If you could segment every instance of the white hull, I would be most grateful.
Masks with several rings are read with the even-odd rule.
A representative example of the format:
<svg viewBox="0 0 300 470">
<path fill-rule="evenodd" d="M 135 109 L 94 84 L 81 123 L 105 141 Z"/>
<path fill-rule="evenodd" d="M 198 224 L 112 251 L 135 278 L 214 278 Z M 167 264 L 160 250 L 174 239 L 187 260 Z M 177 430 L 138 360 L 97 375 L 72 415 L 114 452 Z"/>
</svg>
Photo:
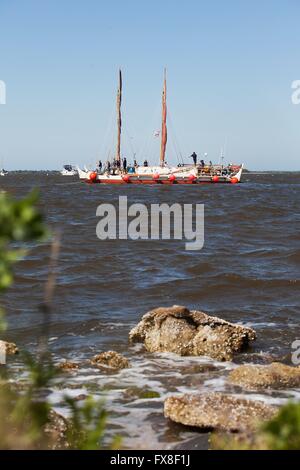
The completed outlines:
<svg viewBox="0 0 300 470">
<path fill-rule="evenodd" d="M 77 174 L 77 172 L 75 171 L 70 172 L 62 171 L 61 170 L 61 175 L 64 176 L 76 176 Z"/>
<path fill-rule="evenodd" d="M 129 173 L 119 172 L 115 174 L 103 173 L 99 174 L 94 171 L 85 171 L 78 168 L 79 179 L 89 183 L 116 184 L 180 184 L 215 183 L 238 183 L 241 181 L 243 166 L 239 166 L 237 170 L 226 175 L 222 174 L 218 175 L 213 173 L 208 174 L 201 171 L 199 167 L 188 165 L 189 166 L 177 167 L 161 167 L 157 166 L 143 167 L 137 167 L 134 173 Z"/>
<path fill-rule="evenodd" d="M 78 175 L 78 171 L 76 169 L 68 170 L 64 169 L 59 173 L 63 176 L 76 176 Z"/>
</svg>

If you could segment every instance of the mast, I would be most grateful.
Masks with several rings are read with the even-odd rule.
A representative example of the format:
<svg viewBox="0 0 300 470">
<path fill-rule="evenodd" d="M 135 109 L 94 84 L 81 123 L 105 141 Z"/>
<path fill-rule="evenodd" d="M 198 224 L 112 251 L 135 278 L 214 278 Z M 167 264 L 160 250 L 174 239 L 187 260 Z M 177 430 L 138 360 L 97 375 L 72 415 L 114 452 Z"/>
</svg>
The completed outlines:
<svg viewBox="0 0 300 470">
<path fill-rule="evenodd" d="M 161 143 L 160 162 L 160 166 L 164 166 L 166 149 L 167 141 L 167 105 L 166 101 L 167 95 L 166 72 L 166 68 L 164 71 L 164 81 L 162 99 L 162 124 Z"/>
<path fill-rule="evenodd" d="M 116 160 L 120 162 L 121 160 L 121 140 L 122 120 L 121 110 L 122 98 L 122 73 L 120 69 L 119 71 L 119 84 L 117 96 L 117 125 L 118 129 L 117 144 L 116 156 Z"/>
</svg>

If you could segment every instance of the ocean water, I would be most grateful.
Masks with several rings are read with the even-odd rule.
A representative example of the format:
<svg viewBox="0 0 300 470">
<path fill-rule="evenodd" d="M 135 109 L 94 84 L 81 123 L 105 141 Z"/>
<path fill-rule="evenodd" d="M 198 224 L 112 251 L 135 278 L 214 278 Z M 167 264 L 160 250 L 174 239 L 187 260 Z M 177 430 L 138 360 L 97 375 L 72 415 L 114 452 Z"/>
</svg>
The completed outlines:
<svg viewBox="0 0 300 470">
<path fill-rule="evenodd" d="M 65 377 L 65 389 L 52 389 L 51 400 L 59 410 L 61 395 L 67 392 L 73 396 L 88 392 L 105 398 L 110 415 L 109 432 L 123 435 L 123 445 L 129 448 L 175 448 L 196 435 L 191 430 L 171 423 L 163 418 L 163 400 L 167 395 L 184 392 L 227 391 L 272 403 L 281 403 L 292 397 L 300 397 L 300 389 L 254 394 L 229 385 L 226 378 L 231 369 L 244 362 L 266 362 L 273 358 L 290 363 L 293 342 L 300 337 L 299 307 L 300 303 L 300 173 L 245 175 L 242 185 L 163 186 L 114 186 L 86 185 L 75 178 L 63 177 L 56 173 L 12 173 L 0 180 L 0 188 L 22 197 L 35 186 L 40 187 L 40 207 L 50 228 L 62 230 L 62 244 L 57 273 L 57 282 L 51 317 L 49 346 L 55 361 L 68 360 L 83 361 L 102 351 L 115 350 L 127 356 L 133 366 L 118 373 L 106 373 L 87 367 Z M 139 345 L 129 345 L 128 334 L 144 313 L 158 306 L 177 304 L 204 311 L 230 321 L 251 326 L 257 331 L 258 338 L 249 351 L 238 356 L 233 363 L 219 363 L 207 358 L 184 358 L 169 354 L 149 354 Z M 205 205 L 205 244 L 201 251 L 185 251 L 184 241 L 174 240 L 143 241 L 121 240 L 100 241 L 96 236 L 96 207 L 102 203 L 118 203 L 119 195 L 128 196 L 128 203 L 196 203 Z M 34 351 L 41 333 L 42 319 L 39 307 L 42 302 L 48 271 L 50 247 L 45 243 L 32 246 L 27 258 L 17 265 L 15 283 L 3 299 L 9 325 L 7 336 L 21 347 Z M 140 390 L 157 391 L 159 397 L 150 399 L 141 398 Z M 18 374 L 22 374 L 18 358 L 12 361 Z"/>
</svg>

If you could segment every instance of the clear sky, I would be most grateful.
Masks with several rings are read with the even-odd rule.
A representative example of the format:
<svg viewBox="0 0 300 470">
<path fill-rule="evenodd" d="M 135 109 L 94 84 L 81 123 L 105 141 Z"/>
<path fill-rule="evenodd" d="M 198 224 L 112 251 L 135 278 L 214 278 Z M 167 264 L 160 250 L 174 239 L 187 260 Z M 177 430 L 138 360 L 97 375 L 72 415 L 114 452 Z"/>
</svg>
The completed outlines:
<svg viewBox="0 0 300 470">
<path fill-rule="evenodd" d="M 226 143 L 226 161 L 244 162 L 249 169 L 281 169 L 300 170 L 300 107 L 291 103 L 291 83 L 300 78 L 300 0 L 294 0 L 86 0 L 0 0 L 0 77 L 7 85 L 7 105 L 0 105 L 0 156 L 8 169 L 58 169 L 65 163 L 93 164 L 99 157 L 106 161 L 109 150 L 113 154 L 114 117 L 118 67 L 122 68 L 124 79 L 124 128 L 123 153 L 131 160 L 134 152 L 140 161 L 146 157 L 153 163 L 159 159 L 159 140 L 153 136 L 160 127 L 160 108 L 163 68 L 168 69 L 168 101 L 170 116 L 167 162 L 174 163 L 180 151 L 185 158 L 195 150 L 201 158 L 206 151 L 209 160 L 218 161 L 221 147 Z"/>
</svg>

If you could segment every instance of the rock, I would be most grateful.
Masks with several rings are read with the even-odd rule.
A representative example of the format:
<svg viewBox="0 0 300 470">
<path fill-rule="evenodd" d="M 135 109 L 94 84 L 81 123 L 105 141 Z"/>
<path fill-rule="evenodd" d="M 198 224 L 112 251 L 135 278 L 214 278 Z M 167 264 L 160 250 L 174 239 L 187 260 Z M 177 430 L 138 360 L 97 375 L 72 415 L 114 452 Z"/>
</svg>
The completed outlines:
<svg viewBox="0 0 300 470">
<path fill-rule="evenodd" d="M 259 389 L 272 388 L 276 389 L 298 387 L 300 386 L 300 367 L 294 367 L 279 363 L 272 363 L 269 365 L 242 365 L 233 370 L 229 375 L 229 381 L 234 384 L 249 389 Z"/>
<path fill-rule="evenodd" d="M 0 350 L 5 350 L 6 354 L 9 355 L 15 355 L 19 353 L 19 350 L 16 344 L 0 340 Z"/>
<path fill-rule="evenodd" d="M 117 370 L 126 368 L 130 367 L 130 365 L 129 361 L 125 357 L 118 353 L 114 351 L 106 351 L 108 352 L 103 352 L 93 357 L 90 361 L 91 364 L 97 366 L 109 368 Z"/>
<path fill-rule="evenodd" d="M 143 316 L 137 326 L 130 331 L 129 337 L 132 342 L 144 342 L 145 348 L 150 352 L 170 352 L 178 354 L 182 356 L 193 356 L 204 355 L 221 361 L 232 360 L 234 353 L 242 351 L 248 346 L 249 342 L 256 339 L 256 332 L 250 328 L 230 323 L 219 318 L 210 316 L 200 311 L 189 311 L 186 307 L 176 306 L 167 308 L 158 308 L 149 312 Z"/>
<path fill-rule="evenodd" d="M 259 424 L 261 420 L 267 420 L 273 417 L 276 412 L 276 408 L 271 407 L 261 402 L 252 400 L 242 399 L 232 396 L 219 393 L 208 393 L 201 395 L 193 395 L 187 394 L 180 396 L 172 396 L 166 399 L 164 405 L 164 414 L 166 418 L 170 418 L 174 422 L 193 427 L 197 427 L 208 430 L 219 430 L 236 432 L 239 431 L 249 431 L 249 429 L 255 429 Z"/>
<path fill-rule="evenodd" d="M 219 368 L 212 364 L 188 364 L 183 367 L 179 367 L 178 370 L 179 371 L 186 376 L 189 375 L 195 376 L 198 374 L 206 374 L 210 372 L 214 372 L 219 371 Z"/>
<path fill-rule="evenodd" d="M 140 388 L 136 386 L 135 387 L 131 387 L 125 390 L 124 394 L 124 398 L 127 399 L 131 400 L 142 399 L 153 399 L 158 398 L 161 396 L 160 395 L 157 391 L 151 390 L 147 388 Z"/>
<path fill-rule="evenodd" d="M 56 412 L 52 408 L 49 413 L 49 421 L 44 427 L 44 431 L 48 441 L 48 445 L 51 449 L 56 450 L 65 449 L 69 447 L 67 439 L 67 433 L 69 429 L 69 424 L 67 420 L 62 416 Z"/>
<path fill-rule="evenodd" d="M 59 363 L 57 367 L 62 370 L 67 371 L 71 371 L 79 369 L 79 364 L 77 363 L 72 362 L 68 361 L 63 361 L 65 362 Z"/>
</svg>

